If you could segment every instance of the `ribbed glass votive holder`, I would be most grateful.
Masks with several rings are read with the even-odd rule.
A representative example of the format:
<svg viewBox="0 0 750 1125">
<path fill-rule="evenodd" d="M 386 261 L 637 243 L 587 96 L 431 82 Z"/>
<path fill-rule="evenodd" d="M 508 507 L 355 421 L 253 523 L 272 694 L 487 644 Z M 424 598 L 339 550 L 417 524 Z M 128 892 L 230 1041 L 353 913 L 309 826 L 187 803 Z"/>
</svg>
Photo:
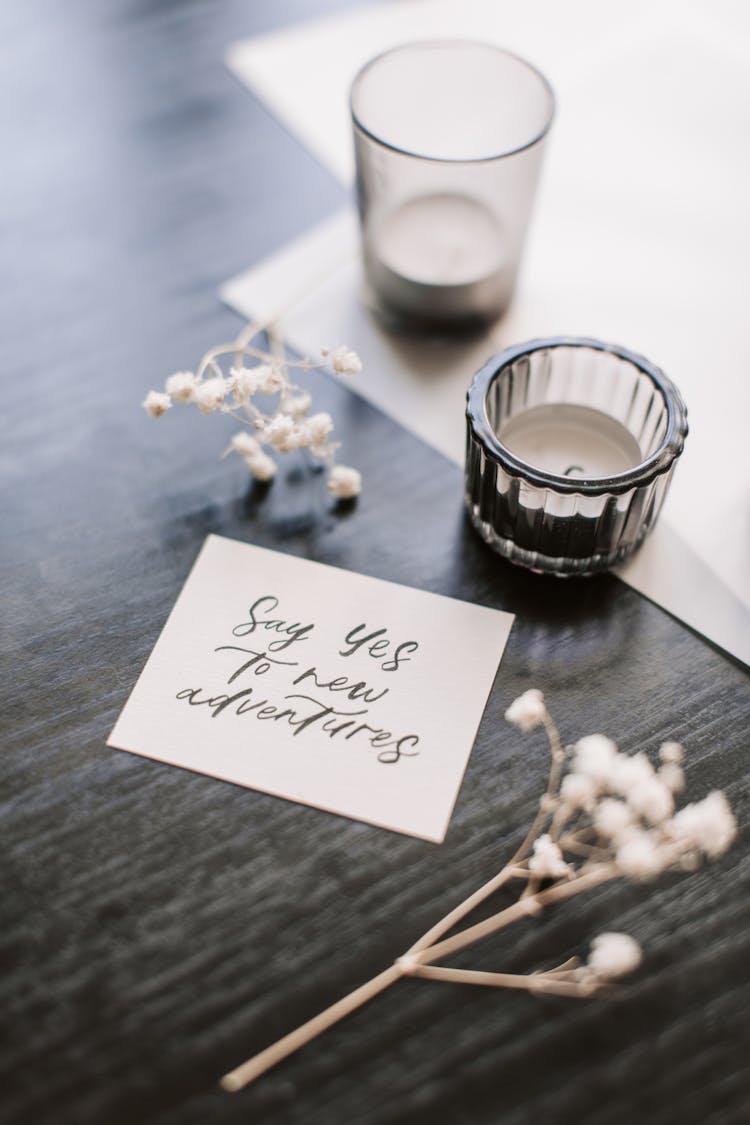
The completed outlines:
<svg viewBox="0 0 750 1125">
<path fill-rule="evenodd" d="M 657 518 L 688 431 L 686 407 L 675 385 L 648 360 L 623 348 L 592 339 L 556 337 L 531 341 L 511 348 L 492 358 L 476 375 L 467 394 L 467 429 L 465 496 L 472 522 L 487 543 L 509 560 L 537 571 L 561 575 L 586 575 L 606 570 L 623 561 L 637 548 Z"/>
</svg>

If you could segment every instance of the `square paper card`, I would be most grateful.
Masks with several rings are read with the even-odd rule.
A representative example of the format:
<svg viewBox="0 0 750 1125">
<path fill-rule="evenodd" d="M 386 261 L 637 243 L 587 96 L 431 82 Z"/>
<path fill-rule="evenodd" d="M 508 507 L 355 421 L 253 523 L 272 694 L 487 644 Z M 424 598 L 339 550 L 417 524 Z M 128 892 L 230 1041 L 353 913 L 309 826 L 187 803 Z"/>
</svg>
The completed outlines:
<svg viewBox="0 0 750 1125">
<path fill-rule="evenodd" d="M 484 707 L 513 621 L 512 615 L 222 538 L 209 535 L 107 745 L 112 746 L 318 808 L 436 842 L 442 843 Z"/>
</svg>

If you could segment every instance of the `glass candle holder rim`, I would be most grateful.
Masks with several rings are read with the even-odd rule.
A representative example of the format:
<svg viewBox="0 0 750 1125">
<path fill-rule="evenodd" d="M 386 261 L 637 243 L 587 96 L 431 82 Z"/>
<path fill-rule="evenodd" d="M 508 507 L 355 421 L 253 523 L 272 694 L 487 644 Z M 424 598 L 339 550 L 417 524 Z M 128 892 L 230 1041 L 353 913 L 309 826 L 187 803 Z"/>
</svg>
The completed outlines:
<svg viewBox="0 0 750 1125">
<path fill-rule="evenodd" d="M 641 355 L 621 346 L 586 337 L 562 337 L 537 338 L 508 348 L 492 357 L 476 374 L 467 392 L 466 418 L 471 429 L 487 455 L 500 462 L 505 471 L 537 488 L 548 488 L 552 491 L 594 497 L 608 493 L 622 494 L 649 484 L 657 477 L 668 472 L 674 461 L 682 452 L 688 431 L 686 406 L 678 389 L 662 370 Z M 573 347 L 587 348 L 608 353 L 634 366 L 649 378 L 663 399 L 667 412 L 667 423 L 664 435 L 657 449 L 637 465 L 623 472 L 605 477 L 573 478 L 555 474 L 538 468 L 519 458 L 501 440 L 490 422 L 487 412 L 487 397 L 491 386 L 511 364 L 524 356 L 538 351 Z"/>
<path fill-rule="evenodd" d="M 542 141 L 549 131 L 553 122 L 556 110 L 556 100 L 554 91 L 549 81 L 540 69 L 518 54 L 498 45 L 480 40 L 446 37 L 405 42 L 383 50 L 363 64 L 352 79 L 349 96 L 349 105 L 352 122 L 356 130 L 373 142 L 390 151 L 412 159 L 444 165 L 462 165 L 487 164 L 505 159 L 525 151 Z M 445 48 L 446 46 L 477 47 L 490 50 L 520 63 L 539 79 L 548 97 L 548 111 L 544 124 L 529 141 L 509 149 L 484 156 L 467 158 L 463 157 L 452 158 L 433 156 L 394 144 L 368 128 L 361 119 L 355 108 L 355 100 L 358 88 L 368 71 L 384 59 L 398 53 L 416 48 Z"/>
</svg>

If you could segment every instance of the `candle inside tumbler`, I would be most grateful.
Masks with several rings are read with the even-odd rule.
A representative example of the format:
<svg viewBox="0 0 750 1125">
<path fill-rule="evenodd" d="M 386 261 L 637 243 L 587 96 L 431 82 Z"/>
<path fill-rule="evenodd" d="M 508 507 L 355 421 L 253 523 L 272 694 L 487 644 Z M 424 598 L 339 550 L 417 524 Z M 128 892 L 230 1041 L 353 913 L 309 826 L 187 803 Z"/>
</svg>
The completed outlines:
<svg viewBox="0 0 750 1125">
<path fill-rule="evenodd" d="M 439 314 L 454 319 L 499 315 L 509 298 L 511 284 L 501 226 L 490 210 L 479 202 L 466 196 L 444 193 L 411 199 L 389 214 L 373 233 L 365 250 L 368 274 L 379 296 L 392 308 L 429 318 Z"/>
<path fill-rule="evenodd" d="M 569 404 L 546 404 L 529 408 L 511 417 L 501 427 L 498 437 L 512 453 L 532 467 L 557 475 L 578 479 L 604 478 L 625 472 L 641 463 L 642 455 L 638 443 L 629 431 L 613 418 L 593 408 Z"/>
</svg>

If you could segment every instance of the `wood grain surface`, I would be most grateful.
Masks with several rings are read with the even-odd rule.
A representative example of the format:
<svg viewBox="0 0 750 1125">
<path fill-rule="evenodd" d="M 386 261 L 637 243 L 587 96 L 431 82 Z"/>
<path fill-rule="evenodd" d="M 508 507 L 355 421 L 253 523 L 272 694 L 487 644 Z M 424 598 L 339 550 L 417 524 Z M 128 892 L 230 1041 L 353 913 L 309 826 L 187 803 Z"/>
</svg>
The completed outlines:
<svg viewBox="0 0 750 1125">
<path fill-rule="evenodd" d="M 461 473 L 357 397 L 318 375 L 314 392 L 336 418 L 345 460 L 361 467 L 367 486 L 359 504 L 335 515 L 320 484 L 291 465 L 267 491 L 249 486 L 243 466 L 218 459 L 232 423 L 179 410 L 152 424 L 138 406 L 148 389 L 239 327 L 215 297 L 218 284 L 341 204 L 343 192 L 222 67 L 222 49 L 240 36 L 346 5 L 319 2 L 172 0 L 37 0 L 0 9 L 2 180 L 0 187 L 2 375 L 2 818 L 0 1121 L 28 1125 L 194 1125 L 248 1122 L 317 1125 L 524 1125 L 534 1123 L 723 1125 L 747 1120 L 749 1037 L 748 847 L 744 838 L 715 866 L 652 886 L 614 885 L 479 945 L 457 963 L 523 972 L 581 952 L 601 929 L 627 929 L 647 948 L 644 967 L 613 999 L 578 1002 L 415 981 L 402 982 L 244 1092 L 229 1096 L 217 1086 L 219 1075 L 389 964 L 433 921 L 501 865 L 534 812 L 547 760 L 543 741 L 506 726 L 502 711 L 521 689 L 541 686 L 566 738 L 602 730 L 629 750 L 655 748 L 670 736 L 687 745 L 689 795 L 725 788 L 743 827 L 748 823 L 748 673 L 614 578 L 563 582 L 531 576 L 498 560 L 472 533 L 463 514 Z M 480 731 L 446 843 L 437 847 L 115 751 L 103 744 L 208 531 L 514 612 L 518 616 Z"/>
</svg>

